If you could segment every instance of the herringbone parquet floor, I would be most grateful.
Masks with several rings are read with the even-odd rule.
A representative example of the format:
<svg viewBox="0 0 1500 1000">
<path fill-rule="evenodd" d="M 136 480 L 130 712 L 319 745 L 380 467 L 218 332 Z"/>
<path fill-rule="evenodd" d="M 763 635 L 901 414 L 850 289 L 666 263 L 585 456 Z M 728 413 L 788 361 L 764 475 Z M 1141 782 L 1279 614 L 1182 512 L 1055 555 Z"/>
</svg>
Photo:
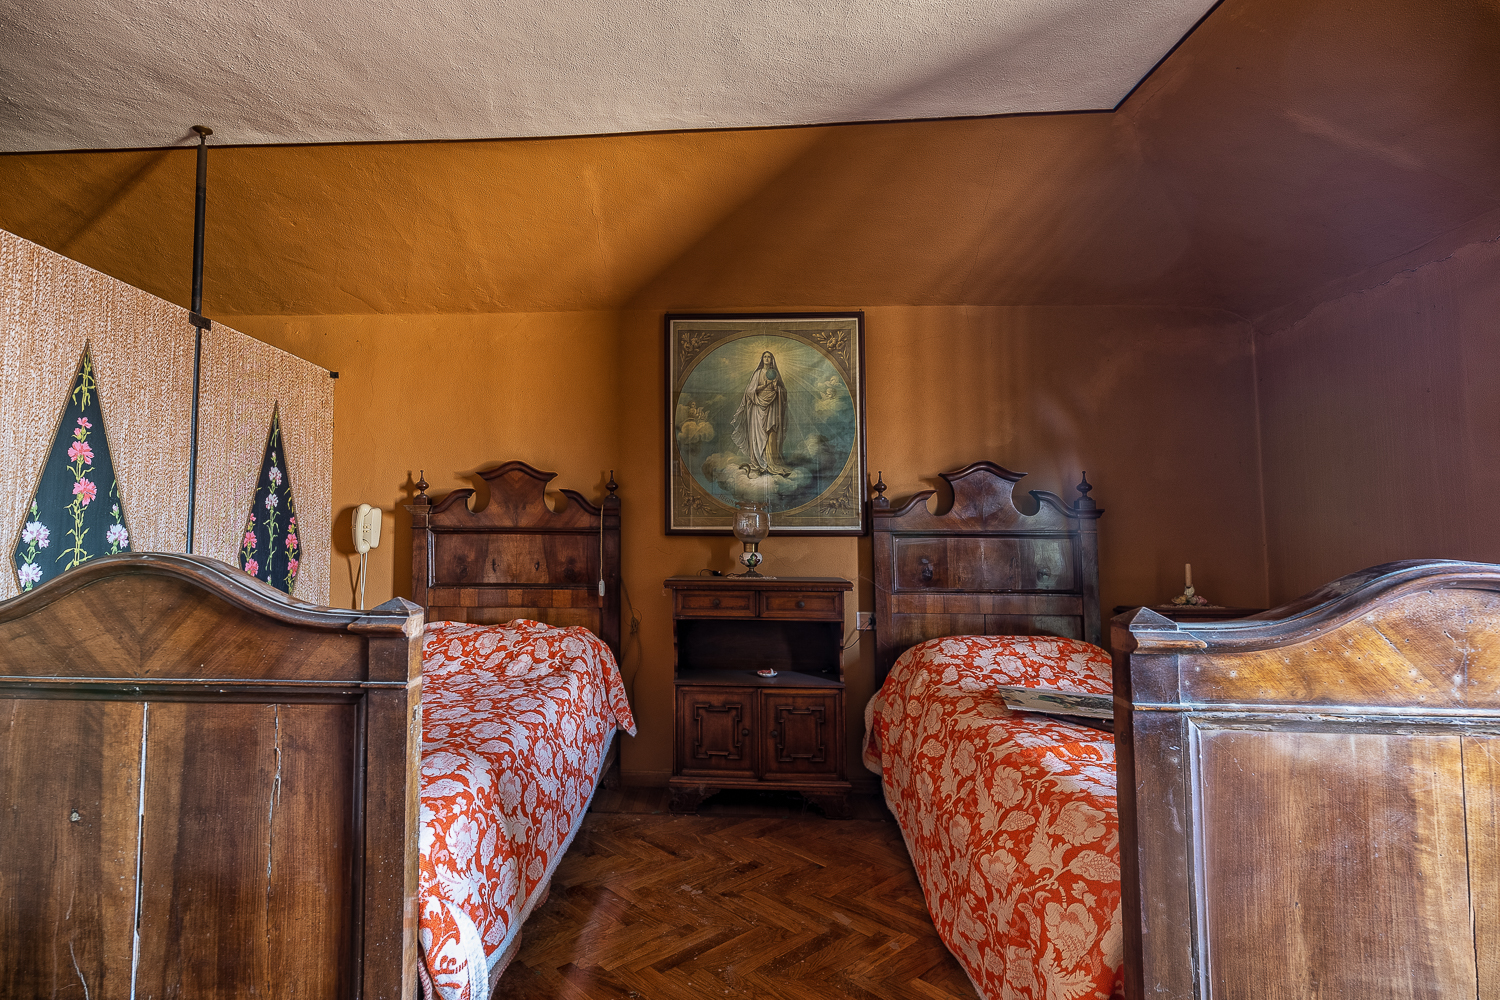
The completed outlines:
<svg viewBox="0 0 1500 1000">
<path fill-rule="evenodd" d="M 521 950 L 499 984 L 498 1000 L 557 998 L 645 998 L 755 997 L 776 1000 L 834 997 L 939 999 L 976 997 L 971 984 L 936 936 L 899 831 L 891 820 L 830 821 L 814 815 L 717 815 L 685 816 L 591 813 L 554 876 L 550 896 L 525 925 Z"/>
</svg>

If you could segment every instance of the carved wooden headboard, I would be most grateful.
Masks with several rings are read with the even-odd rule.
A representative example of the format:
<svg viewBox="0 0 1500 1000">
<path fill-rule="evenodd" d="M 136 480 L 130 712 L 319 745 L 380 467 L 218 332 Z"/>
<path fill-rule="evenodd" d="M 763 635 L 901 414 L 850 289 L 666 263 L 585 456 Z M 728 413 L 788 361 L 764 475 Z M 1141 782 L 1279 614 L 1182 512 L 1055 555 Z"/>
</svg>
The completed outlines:
<svg viewBox="0 0 1500 1000">
<path fill-rule="evenodd" d="M 563 507 L 555 512 L 546 502 L 545 490 L 555 475 L 514 460 L 479 474 L 489 486 L 490 500 L 482 510 L 472 511 L 468 502 L 475 489 L 457 489 L 434 504 L 426 497 L 424 481 L 415 504 L 406 506 L 413 518 L 413 601 L 427 610 L 427 621 L 465 621 L 478 624 L 497 624 L 523 617 L 561 626 L 583 625 L 596 633 L 620 657 L 620 500 L 612 477 L 602 506 L 596 506 L 574 490 L 562 490 Z M 605 595 L 599 596 L 601 549 Z"/>
<path fill-rule="evenodd" d="M 876 601 L 876 683 L 882 681 L 901 652 L 922 641 L 952 635 L 1021 634 L 1061 635 L 1099 644 L 1102 632 L 1098 583 L 1097 519 L 1104 513 L 1088 495 L 1093 487 L 1084 479 L 1077 488 L 1080 495 L 1071 506 L 1051 492 L 1030 491 L 1040 507 L 1034 515 L 1023 514 L 1013 503 L 1013 486 L 1025 476 L 983 460 L 941 476 L 953 489 L 954 501 L 948 512 L 933 515 L 926 504 L 936 491 L 921 491 L 896 509 L 881 495 L 872 500 L 873 560 Z"/>
</svg>

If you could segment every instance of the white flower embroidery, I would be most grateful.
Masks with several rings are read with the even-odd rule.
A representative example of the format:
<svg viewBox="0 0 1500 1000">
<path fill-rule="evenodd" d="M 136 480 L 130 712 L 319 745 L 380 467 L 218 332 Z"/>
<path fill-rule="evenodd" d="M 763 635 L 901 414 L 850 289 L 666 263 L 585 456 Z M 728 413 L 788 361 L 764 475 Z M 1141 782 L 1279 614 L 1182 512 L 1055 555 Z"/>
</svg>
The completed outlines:
<svg viewBox="0 0 1500 1000">
<path fill-rule="evenodd" d="M 28 590 L 41 580 L 41 571 L 39 567 L 36 563 L 27 563 L 20 568 L 19 573 L 19 577 L 21 584 L 23 590 Z"/>
<path fill-rule="evenodd" d="M 38 548 L 48 548 L 50 537 L 49 529 L 39 521 L 31 521 L 26 524 L 22 533 L 22 543 L 27 544 L 36 543 Z"/>
</svg>

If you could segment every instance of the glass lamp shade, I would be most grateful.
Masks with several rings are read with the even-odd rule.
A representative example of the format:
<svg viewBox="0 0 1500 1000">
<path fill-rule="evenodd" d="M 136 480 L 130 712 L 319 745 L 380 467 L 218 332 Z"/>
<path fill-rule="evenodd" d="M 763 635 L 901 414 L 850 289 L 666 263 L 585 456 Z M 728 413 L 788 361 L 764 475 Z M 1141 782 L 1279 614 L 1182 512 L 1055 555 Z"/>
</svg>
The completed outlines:
<svg viewBox="0 0 1500 1000">
<path fill-rule="evenodd" d="M 744 544 L 757 544 L 767 537 L 770 527 L 770 515 L 768 505 L 756 502 L 741 501 L 736 504 L 736 514 L 733 530 L 734 536 Z"/>
</svg>

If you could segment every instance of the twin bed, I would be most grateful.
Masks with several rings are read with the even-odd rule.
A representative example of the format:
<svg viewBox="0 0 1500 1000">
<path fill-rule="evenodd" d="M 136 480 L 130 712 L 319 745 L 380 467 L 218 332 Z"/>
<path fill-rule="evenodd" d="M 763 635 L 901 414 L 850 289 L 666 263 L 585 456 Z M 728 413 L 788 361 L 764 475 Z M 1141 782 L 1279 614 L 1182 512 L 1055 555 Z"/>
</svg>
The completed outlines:
<svg viewBox="0 0 1500 1000">
<path fill-rule="evenodd" d="M 1402 564 L 1348 577 L 1295 605 L 1242 622 L 1180 626 L 1143 611 L 1116 621 L 1114 670 L 1098 643 L 1096 508 L 1084 483 L 1072 504 L 1042 492 L 1028 515 L 1011 500 L 1018 475 L 984 462 L 948 475 L 954 505 L 935 516 L 922 493 L 896 511 L 876 500 L 873 513 L 878 669 L 886 681 L 868 708 L 866 755 L 903 830 L 939 932 L 985 997 L 1301 996 L 1315 985 L 1341 995 L 1500 996 L 1492 913 L 1500 896 L 1500 750 L 1500 570 L 1475 564 Z M 619 499 L 612 492 L 599 507 L 568 491 L 556 512 L 543 498 L 549 475 L 514 462 L 488 472 L 489 503 L 474 513 L 465 492 L 412 505 L 414 595 L 363 613 L 299 603 L 213 560 L 160 553 L 100 558 L 0 607 L 0 844 L 0 996 L 411 996 L 417 985 L 446 997 L 485 997 L 505 968 L 607 765 L 614 732 L 634 728 L 618 670 Z M 1117 733 L 1004 708 L 1002 684 L 1114 695 Z"/>
<path fill-rule="evenodd" d="M 867 711 L 867 757 L 903 830 L 937 929 L 984 998 L 1242 1000 L 1300 997 L 1500 999 L 1500 566 L 1440 560 L 1391 563 L 1352 574 L 1277 609 L 1244 619 L 1177 623 L 1145 608 L 1113 619 L 1113 658 L 1098 647 L 1094 504 L 1035 493 L 1037 514 L 1023 515 L 1010 501 L 1016 475 L 984 464 L 946 475 L 955 495 L 951 511 L 933 516 L 921 494 L 898 511 L 876 507 L 874 557 L 880 665 L 895 663 Z M 999 689 L 1009 685 L 1113 696 L 1114 729 L 1006 708 Z"/>
<path fill-rule="evenodd" d="M 885 798 L 902 829 L 937 930 L 984 997 L 1099 1000 L 1119 994 L 1123 958 L 1113 736 L 1083 722 L 1008 710 L 996 689 L 1008 685 L 1107 695 L 1111 692 L 1111 658 L 1099 645 L 1097 520 L 1103 512 L 1090 498 L 1086 479 L 1071 505 L 1051 493 L 1032 491 L 1036 512 L 1026 515 L 1013 502 L 1013 488 L 1022 476 L 985 461 L 942 476 L 953 489 L 953 505 L 940 516 L 927 508 L 933 491 L 919 493 L 897 510 L 876 502 L 873 521 L 878 672 L 890 671 L 866 711 L 865 766 L 881 774 Z"/>
<path fill-rule="evenodd" d="M 0 872 L 0 996 L 311 996 L 410 997 L 416 989 L 450 998 L 484 998 L 519 945 L 521 923 L 542 898 L 608 764 L 615 731 L 635 729 L 616 661 L 619 627 L 619 499 L 612 491 L 599 507 L 568 490 L 556 512 L 544 500 L 550 474 L 509 462 L 485 473 L 489 502 L 474 513 L 463 489 L 434 505 L 422 494 L 412 506 L 414 589 L 421 606 L 398 598 L 370 612 L 329 609 L 290 599 L 229 566 L 187 555 L 145 554 L 100 558 L 0 607 L 0 779 L 5 785 L 0 835 L 8 859 Z"/>
</svg>

